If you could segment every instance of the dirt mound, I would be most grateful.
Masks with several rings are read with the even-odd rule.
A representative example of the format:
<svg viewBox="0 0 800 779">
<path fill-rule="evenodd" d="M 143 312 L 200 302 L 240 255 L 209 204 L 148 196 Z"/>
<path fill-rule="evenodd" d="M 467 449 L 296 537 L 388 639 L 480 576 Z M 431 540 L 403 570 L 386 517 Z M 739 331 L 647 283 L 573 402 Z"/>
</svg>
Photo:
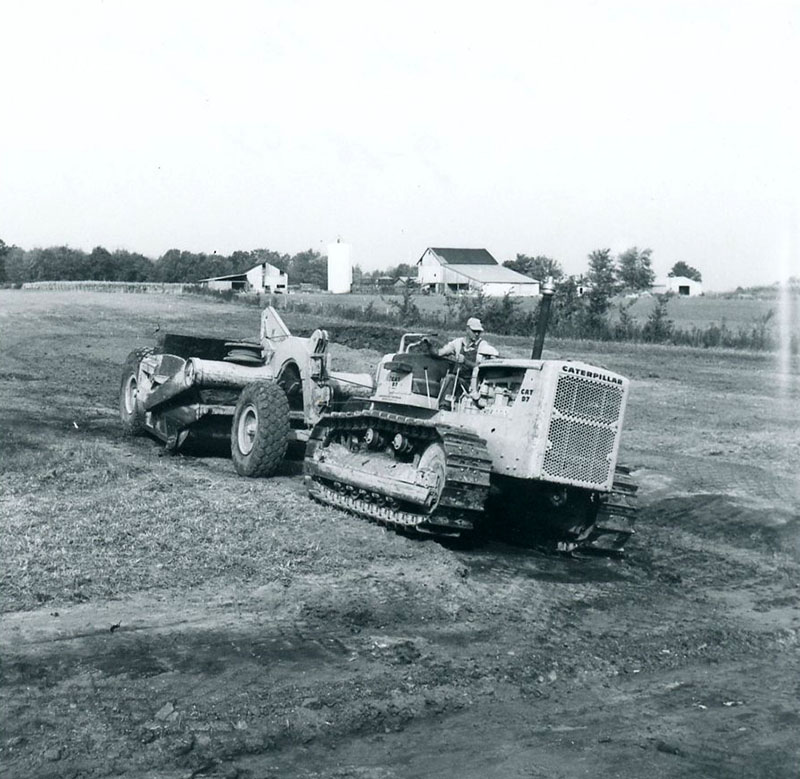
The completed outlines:
<svg viewBox="0 0 800 779">
<path fill-rule="evenodd" d="M 653 521 L 694 533 L 700 533 L 710 541 L 728 544 L 747 549 L 769 552 L 782 552 L 800 558 L 800 516 L 789 507 L 762 506 L 755 502 L 747 503 L 728 495 L 714 494 L 705 494 L 664 499 L 648 508 L 646 521 Z"/>
<path fill-rule="evenodd" d="M 384 353 L 392 352 L 396 350 L 403 334 L 410 329 L 380 324 L 329 322 L 321 322 L 318 326 L 327 331 L 332 342 L 344 345 L 354 349 L 369 349 Z M 308 328 L 307 321 L 295 320 L 287 315 L 286 320 L 293 334 L 307 337 L 312 333 L 314 328 Z"/>
</svg>

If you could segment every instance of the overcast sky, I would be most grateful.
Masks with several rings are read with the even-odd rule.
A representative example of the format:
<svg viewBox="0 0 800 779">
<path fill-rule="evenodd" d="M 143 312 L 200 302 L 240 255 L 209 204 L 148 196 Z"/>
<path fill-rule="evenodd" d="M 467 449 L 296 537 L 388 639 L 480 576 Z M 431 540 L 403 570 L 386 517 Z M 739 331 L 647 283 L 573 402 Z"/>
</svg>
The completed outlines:
<svg viewBox="0 0 800 779">
<path fill-rule="evenodd" d="M 650 247 L 659 275 L 681 259 L 700 269 L 710 290 L 774 281 L 798 268 L 800 43 L 799 2 L 394 2 L 98 2 L 7 2 L 0 9 L 0 239 L 27 248 L 64 244 L 89 251 L 97 244 L 157 256 L 171 248 L 220 253 L 264 247 L 290 254 L 340 239 L 352 243 L 354 260 L 367 270 L 417 260 L 427 246 L 486 247 L 502 262 L 520 253 L 554 256 L 571 273 L 585 270 L 587 253 L 598 248 Z"/>
</svg>

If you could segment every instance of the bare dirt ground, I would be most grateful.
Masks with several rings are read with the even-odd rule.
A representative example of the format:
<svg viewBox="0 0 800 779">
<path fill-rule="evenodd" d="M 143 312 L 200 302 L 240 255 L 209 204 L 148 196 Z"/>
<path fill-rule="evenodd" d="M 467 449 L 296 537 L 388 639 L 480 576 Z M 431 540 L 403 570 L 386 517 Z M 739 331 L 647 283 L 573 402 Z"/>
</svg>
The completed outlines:
<svg viewBox="0 0 800 779">
<path fill-rule="evenodd" d="M 1 630 L 0 773 L 5 777 L 419 777 L 796 777 L 800 772 L 800 614 L 797 586 L 800 569 L 800 383 L 796 374 L 779 373 L 777 356 L 618 346 L 550 344 L 550 356 L 575 356 L 617 370 L 634 380 L 621 461 L 633 467 L 642 489 L 638 531 L 624 560 L 555 558 L 491 538 L 473 549 L 408 538 L 310 501 L 295 462 L 267 481 L 239 479 L 225 457 L 165 456 L 156 441 L 123 438 L 116 417 L 118 367 L 132 348 L 150 344 L 152 328 L 253 338 L 258 327 L 258 310 L 182 297 L 0 291 L 0 582 Z M 375 363 L 378 351 L 336 348 L 337 365 L 363 369 Z M 524 342 L 508 340 L 502 350 L 524 354 Z"/>
</svg>

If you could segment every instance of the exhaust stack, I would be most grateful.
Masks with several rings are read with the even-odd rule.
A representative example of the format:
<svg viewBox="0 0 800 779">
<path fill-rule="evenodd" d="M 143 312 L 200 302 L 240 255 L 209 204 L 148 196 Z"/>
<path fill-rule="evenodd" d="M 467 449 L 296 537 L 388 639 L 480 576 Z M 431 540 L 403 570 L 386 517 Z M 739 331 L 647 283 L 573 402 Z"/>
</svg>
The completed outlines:
<svg viewBox="0 0 800 779">
<path fill-rule="evenodd" d="M 536 329 L 536 334 L 531 355 L 531 359 L 537 360 L 541 358 L 546 330 L 549 322 L 551 305 L 555 290 L 554 282 L 552 277 L 548 277 L 544 282 L 541 289 L 542 298 L 539 309 L 539 314 Z"/>
</svg>

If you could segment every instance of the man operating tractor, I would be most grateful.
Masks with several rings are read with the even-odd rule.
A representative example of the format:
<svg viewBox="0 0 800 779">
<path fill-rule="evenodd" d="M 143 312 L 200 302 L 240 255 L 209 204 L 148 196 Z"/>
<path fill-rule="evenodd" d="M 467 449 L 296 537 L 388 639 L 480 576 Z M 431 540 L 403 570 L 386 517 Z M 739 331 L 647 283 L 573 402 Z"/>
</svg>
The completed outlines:
<svg viewBox="0 0 800 779">
<path fill-rule="evenodd" d="M 477 398 L 477 365 L 485 361 L 499 356 L 498 350 L 483 339 L 483 327 L 479 318 L 472 317 L 467 320 L 465 335 L 451 340 L 438 351 L 439 357 L 450 357 L 458 363 L 459 368 L 458 385 L 456 389 L 456 394 L 467 390 L 473 398 Z"/>
<path fill-rule="evenodd" d="M 472 317 L 467 320 L 465 336 L 455 338 L 443 346 L 438 352 L 438 356 L 450 356 L 455 358 L 457 362 L 463 363 L 469 371 L 486 359 L 497 357 L 500 352 L 483 339 L 483 327 L 480 319 Z"/>
</svg>

